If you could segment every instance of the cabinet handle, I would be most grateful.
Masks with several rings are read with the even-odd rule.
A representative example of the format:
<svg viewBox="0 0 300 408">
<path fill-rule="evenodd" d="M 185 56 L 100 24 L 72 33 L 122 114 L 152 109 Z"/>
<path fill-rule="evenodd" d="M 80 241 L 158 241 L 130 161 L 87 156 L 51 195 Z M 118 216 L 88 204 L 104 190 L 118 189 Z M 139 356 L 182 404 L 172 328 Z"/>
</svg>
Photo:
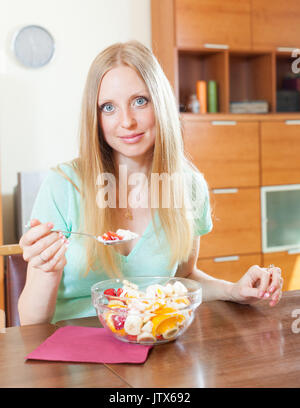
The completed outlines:
<svg viewBox="0 0 300 408">
<path fill-rule="evenodd" d="M 211 125 L 216 126 L 233 126 L 237 125 L 237 122 L 236 121 L 232 121 L 226 120 L 224 121 L 218 120 L 214 121 L 211 121 Z"/>
<path fill-rule="evenodd" d="M 287 125 L 300 125 L 300 120 L 286 120 L 285 123 Z"/>
<path fill-rule="evenodd" d="M 205 43 L 204 46 L 206 48 L 222 49 L 228 49 L 229 47 L 229 45 L 225 44 L 217 44 L 209 43 Z"/>
<path fill-rule="evenodd" d="M 226 188 L 224 189 L 214 189 L 211 191 L 215 194 L 233 194 L 238 192 L 238 188 Z"/>
<path fill-rule="evenodd" d="M 299 49 L 299 47 L 277 47 L 277 51 L 280 52 L 292 52 L 297 49 Z"/>
<path fill-rule="evenodd" d="M 237 261 L 239 260 L 239 256 L 227 256 L 225 257 L 220 257 L 214 258 L 214 262 L 224 262 L 233 261 Z"/>
<path fill-rule="evenodd" d="M 300 248 L 296 248 L 288 250 L 288 253 L 289 255 L 296 254 L 300 253 Z"/>
</svg>

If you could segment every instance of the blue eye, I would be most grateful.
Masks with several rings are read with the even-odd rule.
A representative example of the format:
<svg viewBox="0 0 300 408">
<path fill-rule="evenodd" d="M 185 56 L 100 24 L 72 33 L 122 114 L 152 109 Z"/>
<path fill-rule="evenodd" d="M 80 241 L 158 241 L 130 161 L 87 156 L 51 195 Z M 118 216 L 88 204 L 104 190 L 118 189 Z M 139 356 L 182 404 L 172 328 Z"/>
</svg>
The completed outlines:
<svg viewBox="0 0 300 408">
<path fill-rule="evenodd" d="M 101 111 L 108 113 L 110 113 L 114 111 L 114 109 L 115 109 L 113 104 L 111 103 L 106 103 L 104 104 L 100 107 Z"/>
<path fill-rule="evenodd" d="M 138 106 L 143 106 L 147 104 L 148 100 L 146 97 L 140 96 L 141 97 L 137 97 L 135 100 L 135 104 Z"/>
</svg>

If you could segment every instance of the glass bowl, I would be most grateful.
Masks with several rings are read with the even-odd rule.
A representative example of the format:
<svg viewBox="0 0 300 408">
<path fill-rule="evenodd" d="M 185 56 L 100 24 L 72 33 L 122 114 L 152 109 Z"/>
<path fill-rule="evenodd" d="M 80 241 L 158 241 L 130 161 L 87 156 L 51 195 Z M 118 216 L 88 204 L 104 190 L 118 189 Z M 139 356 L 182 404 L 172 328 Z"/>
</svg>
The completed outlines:
<svg viewBox="0 0 300 408">
<path fill-rule="evenodd" d="M 119 279 L 110 279 L 94 284 L 91 289 L 92 301 L 100 321 L 104 328 L 108 329 L 115 337 L 124 342 L 152 345 L 166 343 L 174 340 L 183 334 L 193 321 L 195 311 L 202 301 L 202 289 L 199 282 L 187 278 L 153 277 L 133 277 L 129 280 Z"/>
</svg>

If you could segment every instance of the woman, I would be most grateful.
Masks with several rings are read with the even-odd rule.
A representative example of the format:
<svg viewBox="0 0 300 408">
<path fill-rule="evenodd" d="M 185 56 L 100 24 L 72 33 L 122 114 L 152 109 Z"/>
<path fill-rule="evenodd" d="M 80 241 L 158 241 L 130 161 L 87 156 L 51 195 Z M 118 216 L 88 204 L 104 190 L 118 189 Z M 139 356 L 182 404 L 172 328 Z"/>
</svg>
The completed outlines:
<svg viewBox="0 0 300 408">
<path fill-rule="evenodd" d="M 222 299 L 243 303 L 251 303 L 263 298 L 271 297 L 269 305 L 274 306 L 281 297 L 282 280 L 279 268 L 273 267 L 268 269 L 252 266 L 237 284 L 215 279 L 197 269 L 196 264 L 199 250 L 200 236 L 210 231 L 212 227 L 207 186 L 202 176 L 184 157 L 179 117 L 176 102 L 169 83 L 152 53 L 137 41 L 112 45 L 99 54 L 93 62 L 87 77 L 82 106 L 80 134 L 80 152 L 78 158 L 51 171 L 41 187 L 33 209 L 30 228 L 20 240 L 24 258 L 28 263 L 27 280 L 19 301 L 20 324 L 31 324 L 94 315 L 90 299 L 90 289 L 93 283 L 114 276 L 139 276 L 176 275 L 198 280 L 202 283 L 204 300 Z M 139 239 L 127 242 L 114 248 L 102 245 L 91 239 L 72 239 L 67 253 L 69 241 L 62 235 L 51 230 L 82 231 L 97 235 L 119 228 L 126 229 L 139 233 Z M 163 189 L 153 187 L 154 175 L 169 175 L 167 186 Z M 172 175 L 177 175 L 180 182 L 172 182 Z M 169 204 L 164 205 L 165 195 Z"/>
</svg>

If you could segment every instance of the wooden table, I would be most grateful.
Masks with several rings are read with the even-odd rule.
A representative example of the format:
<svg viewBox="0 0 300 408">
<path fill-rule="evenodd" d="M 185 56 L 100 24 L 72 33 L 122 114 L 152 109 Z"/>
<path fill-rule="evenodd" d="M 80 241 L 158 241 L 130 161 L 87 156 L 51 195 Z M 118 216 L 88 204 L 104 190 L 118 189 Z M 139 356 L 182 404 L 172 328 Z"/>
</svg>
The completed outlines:
<svg viewBox="0 0 300 408">
<path fill-rule="evenodd" d="M 146 362 L 140 365 L 128 364 L 103 364 L 67 363 L 36 361 L 25 361 L 24 357 L 41 343 L 59 327 L 67 324 L 100 327 L 96 317 L 60 322 L 56 325 L 47 324 L 8 328 L 5 333 L 0 334 L 0 387 L 104 387 L 125 388 L 129 387 L 144 388 L 229 387 L 300 387 L 300 331 L 300 297 L 300 291 L 285 292 L 280 303 L 275 308 L 270 308 L 267 302 L 261 302 L 254 306 L 240 305 L 228 302 L 217 301 L 203 304 L 198 309 L 194 322 L 182 337 L 171 343 L 153 347 Z"/>
</svg>

